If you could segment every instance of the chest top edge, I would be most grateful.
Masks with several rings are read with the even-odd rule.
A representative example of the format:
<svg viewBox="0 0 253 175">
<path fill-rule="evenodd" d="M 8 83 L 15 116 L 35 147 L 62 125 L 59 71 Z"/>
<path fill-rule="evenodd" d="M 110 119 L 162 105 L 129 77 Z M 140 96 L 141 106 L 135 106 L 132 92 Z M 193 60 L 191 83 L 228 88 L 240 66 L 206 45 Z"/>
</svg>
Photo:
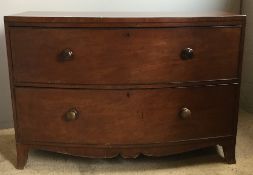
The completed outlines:
<svg viewBox="0 0 253 175">
<path fill-rule="evenodd" d="M 92 23 L 97 23 L 101 24 L 108 23 L 112 24 L 115 23 L 142 23 L 146 24 L 157 23 L 167 23 L 171 25 L 174 24 L 183 24 L 187 25 L 188 23 L 192 25 L 197 24 L 216 23 L 220 25 L 224 24 L 225 25 L 228 23 L 232 25 L 243 24 L 247 16 L 233 13 L 222 12 L 206 13 L 182 13 L 160 12 L 42 12 L 36 11 L 38 12 L 26 12 L 18 14 L 3 17 L 5 22 L 14 26 L 18 26 L 25 23 L 43 23 L 41 24 L 50 23 L 65 23 L 69 24 Z"/>
</svg>

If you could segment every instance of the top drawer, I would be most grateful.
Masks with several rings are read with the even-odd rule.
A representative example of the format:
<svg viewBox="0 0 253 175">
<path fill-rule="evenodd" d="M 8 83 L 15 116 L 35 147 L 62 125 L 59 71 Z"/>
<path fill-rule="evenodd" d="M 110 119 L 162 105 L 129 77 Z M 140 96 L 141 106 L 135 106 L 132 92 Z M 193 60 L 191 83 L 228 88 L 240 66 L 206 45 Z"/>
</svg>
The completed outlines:
<svg viewBox="0 0 253 175">
<path fill-rule="evenodd" d="M 16 82 L 51 83 L 78 84 L 134 84 L 163 83 L 173 81 L 198 81 L 205 80 L 234 78 L 238 77 L 239 46 L 241 34 L 241 28 L 233 27 L 193 27 L 171 28 L 46 28 L 12 27 L 10 32 L 14 77 Z M 182 51 L 186 48 L 193 48 L 193 58 L 189 59 L 182 59 Z"/>
</svg>

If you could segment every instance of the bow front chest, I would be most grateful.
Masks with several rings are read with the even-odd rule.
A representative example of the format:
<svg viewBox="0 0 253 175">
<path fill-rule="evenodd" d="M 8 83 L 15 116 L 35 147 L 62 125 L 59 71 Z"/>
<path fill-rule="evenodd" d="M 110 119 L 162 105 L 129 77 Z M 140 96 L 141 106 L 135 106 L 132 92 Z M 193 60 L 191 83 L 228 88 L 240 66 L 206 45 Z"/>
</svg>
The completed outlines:
<svg viewBox="0 0 253 175">
<path fill-rule="evenodd" d="M 225 159 L 228 163 L 235 163 L 235 151 L 239 93 L 245 22 L 245 16 L 227 13 L 176 16 L 169 13 L 81 13 L 28 12 L 5 17 L 5 24 L 9 65 L 17 151 L 17 168 L 24 168 L 30 149 L 40 149 L 74 155 L 96 158 L 110 158 L 120 155 L 125 158 L 134 158 L 141 154 L 149 156 L 163 156 L 211 146 L 219 145 L 223 147 Z"/>
</svg>

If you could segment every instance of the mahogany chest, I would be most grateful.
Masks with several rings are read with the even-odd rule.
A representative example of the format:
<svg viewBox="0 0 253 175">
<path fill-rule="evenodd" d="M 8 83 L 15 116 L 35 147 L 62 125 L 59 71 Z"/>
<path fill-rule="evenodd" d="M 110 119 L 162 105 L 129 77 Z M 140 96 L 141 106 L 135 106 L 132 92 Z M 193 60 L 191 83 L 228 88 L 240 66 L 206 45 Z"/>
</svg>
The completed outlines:
<svg viewBox="0 0 253 175">
<path fill-rule="evenodd" d="M 39 149 L 94 158 L 110 158 L 120 155 L 125 158 L 134 158 L 141 154 L 149 156 L 163 156 L 221 144 L 224 150 L 225 160 L 229 163 L 235 163 L 235 151 L 238 111 L 238 107 L 245 23 L 245 16 L 225 13 L 189 15 L 175 15 L 168 13 L 83 13 L 27 12 L 21 14 L 5 17 L 5 24 L 14 118 L 17 152 L 17 168 L 24 168 L 30 149 Z"/>
</svg>

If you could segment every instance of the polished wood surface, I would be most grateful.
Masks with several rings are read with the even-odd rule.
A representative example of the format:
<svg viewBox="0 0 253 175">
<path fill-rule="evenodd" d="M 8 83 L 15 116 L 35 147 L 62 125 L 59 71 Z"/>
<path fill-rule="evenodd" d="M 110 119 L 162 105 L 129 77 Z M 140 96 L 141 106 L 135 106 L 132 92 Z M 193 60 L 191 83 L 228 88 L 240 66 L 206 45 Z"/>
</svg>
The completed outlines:
<svg viewBox="0 0 253 175">
<path fill-rule="evenodd" d="M 235 163 L 235 158 L 230 152 L 234 153 L 233 149 L 235 145 L 234 138 L 231 136 L 222 136 L 224 137 L 219 137 L 191 140 L 184 141 L 184 140 L 176 142 L 171 142 L 164 144 L 156 143 L 158 144 L 132 145 L 116 145 L 112 147 L 105 145 L 93 145 L 59 144 L 40 142 L 31 142 L 28 144 L 23 143 L 18 146 L 20 146 L 18 151 L 24 152 L 24 155 L 27 155 L 28 150 L 23 148 L 46 150 L 61 153 L 79 156 L 93 158 L 111 158 L 121 156 L 124 158 L 136 158 L 140 155 L 150 156 L 157 157 L 175 154 L 207 147 L 214 146 L 218 144 L 222 146 L 223 145 L 229 145 L 231 149 L 227 149 L 227 154 L 226 161 L 229 163 Z M 25 163 L 27 156 L 24 156 L 21 160 Z"/>
<path fill-rule="evenodd" d="M 184 14 L 178 15 L 167 13 L 78 13 L 28 12 L 21 14 L 5 17 L 6 38 L 12 97 L 13 113 L 17 146 L 17 169 L 23 169 L 27 161 L 29 149 L 39 149 L 86 157 L 107 158 L 120 155 L 125 158 L 134 158 L 141 154 L 149 156 L 163 156 L 221 144 L 223 148 L 226 162 L 235 164 L 235 151 L 242 61 L 245 24 L 245 16 L 227 13 L 199 14 Z"/>
<path fill-rule="evenodd" d="M 122 23 L 136 22 L 140 23 L 142 22 L 146 23 L 157 22 L 173 22 L 177 23 L 188 22 L 202 22 L 209 21 L 207 22 L 216 21 L 239 21 L 245 17 L 245 16 L 227 12 L 200 12 L 196 13 L 192 12 L 185 13 L 165 12 L 56 12 L 50 11 L 46 12 L 32 11 L 21 13 L 9 16 L 5 16 L 5 21 L 14 22 L 30 22 L 28 23 L 35 22 L 47 22 L 51 23 L 62 22 L 66 23 L 67 22 L 74 22 L 78 23 L 89 22 L 101 23 L 107 22 L 111 23 L 112 22 L 124 22 Z"/>
<path fill-rule="evenodd" d="M 193 81 L 236 78 L 239 76 L 238 69 L 238 62 L 239 46 L 241 31 L 240 27 L 221 27 L 205 28 L 197 27 L 195 28 L 171 28 L 151 29 L 147 28 L 141 29 L 122 29 L 118 28 L 108 29 L 63 29 L 17 28 L 11 29 L 12 52 L 15 82 L 49 83 L 76 84 L 148 84 L 181 81 Z M 186 48 L 192 48 L 194 53 L 193 59 L 188 60 L 181 58 L 181 52 Z M 73 54 L 72 58 L 65 60 L 61 54 L 67 47 Z"/>
<path fill-rule="evenodd" d="M 139 17 L 148 18 L 145 20 L 149 20 L 151 18 L 173 18 L 171 17 L 178 18 L 190 18 L 195 17 L 199 18 L 208 17 L 223 17 L 221 18 L 228 17 L 238 17 L 242 16 L 236 13 L 222 11 L 210 12 L 203 12 L 205 11 L 199 12 L 170 12 L 166 11 L 162 12 L 159 11 L 155 12 L 137 12 L 139 11 L 133 12 L 115 12 L 111 11 L 104 12 L 100 11 L 96 12 L 80 12 L 58 11 L 27 11 L 25 12 L 18 13 L 10 16 L 6 16 L 6 18 L 12 19 L 16 17 L 26 17 L 27 19 L 31 17 L 36 17 L 51 18 L 55 17 L 64 18 L 87 18 L 91 17 L 96 18 L 132 18 L 141 18 Z"/>
<path fill-rule="evenodd" d="M 20 141 L 24 142 L 35 141 L 63 143 L 111 145 L 118 144 L 141 144 L 166 143 L 170 141 L 174 141 L 232 135 L 234 118 L 235 100 L 235 93 L 238 87 L 239 86 L 222 86 L 202 88 L 171 89 L 147 90 L 122 90 L 118 91 L 112 90 L 71 90 L 49 89 L 17 88 L 15 93 L 17 98 L 17 111 L 19 115 L 18 119 L 20 134 Z M 78 112 L 78 119 L 71 121 L 66 120 L 65 115 L 71 108 L 75 108 Z M 182 118 L 179 111 L 184 107 L 190 108 L 192 115 L 188 118 Z"/>
</svg>

